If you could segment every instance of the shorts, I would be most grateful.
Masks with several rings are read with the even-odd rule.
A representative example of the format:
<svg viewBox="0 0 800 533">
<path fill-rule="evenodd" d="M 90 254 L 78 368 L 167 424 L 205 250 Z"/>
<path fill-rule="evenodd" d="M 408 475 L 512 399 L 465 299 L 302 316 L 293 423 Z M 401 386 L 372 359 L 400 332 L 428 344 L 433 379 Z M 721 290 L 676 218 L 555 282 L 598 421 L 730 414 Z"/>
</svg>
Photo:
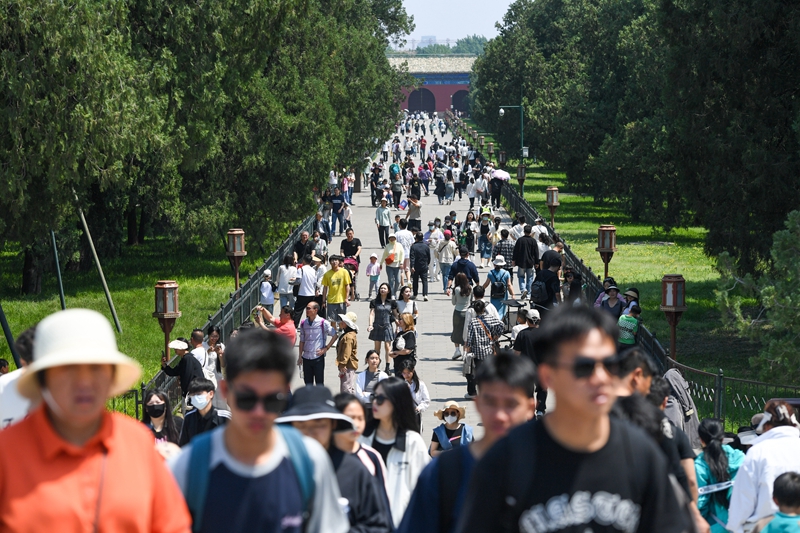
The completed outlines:
<svg viewBox="0 0 800 533">
<path fill-rule="evenodd" d="M 328 302 L 327 306 L 327 319 L 334 324 L 338 324 L 341 320 L 338 314 L 346 314 L 347 310 L 346 302 L 333 304 Z"/>
</svg>

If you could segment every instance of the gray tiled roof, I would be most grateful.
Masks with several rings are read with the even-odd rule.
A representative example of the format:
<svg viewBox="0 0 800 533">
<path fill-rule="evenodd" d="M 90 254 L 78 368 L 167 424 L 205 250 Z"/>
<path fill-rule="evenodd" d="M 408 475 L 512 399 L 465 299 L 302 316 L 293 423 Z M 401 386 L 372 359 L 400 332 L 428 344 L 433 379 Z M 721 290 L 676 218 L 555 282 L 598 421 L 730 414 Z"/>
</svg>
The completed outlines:
<svg viewBox="0 0 800 533">
<path fill-rule="evenodd" d="M 430 73 L 470 73 L 477 56 L 471 56 L 466 57 L 462 56 L 449 57 L 445 56 L 417 57 L 390 57 L 389 58 L 390 65 L 396 68 L 400 67 L 405 62 L 408 66 L 408 72 L 413 74 Z"/>
</svg>

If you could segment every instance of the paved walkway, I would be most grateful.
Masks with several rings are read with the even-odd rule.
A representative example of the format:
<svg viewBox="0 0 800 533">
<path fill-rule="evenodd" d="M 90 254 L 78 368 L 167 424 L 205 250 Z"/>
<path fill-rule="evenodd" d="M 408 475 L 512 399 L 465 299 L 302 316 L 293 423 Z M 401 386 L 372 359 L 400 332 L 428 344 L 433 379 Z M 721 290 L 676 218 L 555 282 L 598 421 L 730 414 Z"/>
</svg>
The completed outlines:
<svg viewBox="0 0 800 533">
<path fill-rule="evenodd" d="M 418 376 L 427 385 L 432 403 L 422 417 L 422 435 L 426 443 L 430 442 L 433 428 L 441 422 L 434 416 L 434 412 L 442 408 L 445 402 L 453 400 L 466 407 L 466 422 L 476 428 L 476 438 L 482 436 L 483 431 L 479 424 L 479 418 L 472 402 L 463 397 L 467 391 L 466 380 L 461 373 L 461 361 L 450 361 L 455 348 L 450 340 L 453 308 L 450 298 L 443 293 L 441 282 L 430 282 L 429 287 L 429 302 L 422 301 L 421 287 L 418 302 L 420 312 L 417 326 L 418 336 Z M 357 286 L 362 300 L 352 304 L 350 310 L 357 314 L 359 330 L 358 339 L 358 354 L 362 362 L 360 370 L 364 368 L 363 359 L 374 343 L 368 337 L 369 303 L 366 299 L 369 281 L 364 272 L 366 262 L 372 253 L 382 254 L 377 229 L 374 223 L 375 208 L 371 206 L 369 190 L 353 194 L 353 224 L 355 235 L 362 243 L 362 264 Z M 422 197 L 422 223 L 425 230 L 428 221 L 438 217 L 444 220 L 451 210 L 455 210 L 459 220 L 464 220 L 469 209 L 469 201 L 465 194 L 462 200 L 455 199 L 451 205 L 440 205 L 431 188 L 431 195 Z M 339 392 L 338 372 L 335 363 L 335 353 L 333 348 L 326 358 L 325 383 L 335 394 Z M 329 248 L 332 253 L 338 253 L 340 244 L 344 237 L 335 236 Z M 489 270 L 479 270 L 480 278 L 484 279 Z M 302 386 L 302 381 L 296 375 L 294 386 Z M 503 211 L 504 223 L 510 222 L 508 214 Z M 381 276 L 381 281 L 387 281 L 385 271 Z M 448 142 L 453 138 L 448 134 L 445 138 Z M 405 216 L 405 211 L 399 211 L 400 215 Z"/>
</svg>

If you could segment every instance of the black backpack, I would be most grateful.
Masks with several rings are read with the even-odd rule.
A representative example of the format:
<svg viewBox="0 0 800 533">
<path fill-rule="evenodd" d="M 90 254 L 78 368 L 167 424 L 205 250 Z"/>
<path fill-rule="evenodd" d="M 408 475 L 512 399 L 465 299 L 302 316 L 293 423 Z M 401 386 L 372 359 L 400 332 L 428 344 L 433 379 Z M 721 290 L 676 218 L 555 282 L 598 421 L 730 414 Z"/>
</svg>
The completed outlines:
<svg viewBox="0 0 800 533">
<path fill-rule="evenodd" d="M 548 296 L 547 288 L 545 282 L 537 279 L 531 284 L 531 291 L 530 298 L 533 302 L 541 305 L 548 304 L 552 303 Z"/>
<path fill-rule="evenodd" d="M 505 299 L 507 287 L 506 283 L 501 281 L 497 281 L 497 275 L 491 276 L 497 271 L 493 270 L 488 275 L 490 279 L 494 278 L 491 282 L 490 299 L 501 300 Z"/>
</svg>

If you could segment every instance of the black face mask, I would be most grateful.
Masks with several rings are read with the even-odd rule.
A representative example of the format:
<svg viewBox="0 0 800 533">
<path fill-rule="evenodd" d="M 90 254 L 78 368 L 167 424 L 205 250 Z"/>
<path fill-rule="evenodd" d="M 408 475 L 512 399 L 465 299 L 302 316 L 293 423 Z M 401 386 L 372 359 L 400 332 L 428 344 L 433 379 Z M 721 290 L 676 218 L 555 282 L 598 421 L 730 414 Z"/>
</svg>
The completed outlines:
<svg viewBox="0 0 800 533">
<path fill-rule="evenodd" d="M 148 414 L 152 418 L 159 418 L 165 414 L 166 406 L 165 404 L 156 404 L 154 405 L 147 405 L 146 410 Z"/>
</svg>

